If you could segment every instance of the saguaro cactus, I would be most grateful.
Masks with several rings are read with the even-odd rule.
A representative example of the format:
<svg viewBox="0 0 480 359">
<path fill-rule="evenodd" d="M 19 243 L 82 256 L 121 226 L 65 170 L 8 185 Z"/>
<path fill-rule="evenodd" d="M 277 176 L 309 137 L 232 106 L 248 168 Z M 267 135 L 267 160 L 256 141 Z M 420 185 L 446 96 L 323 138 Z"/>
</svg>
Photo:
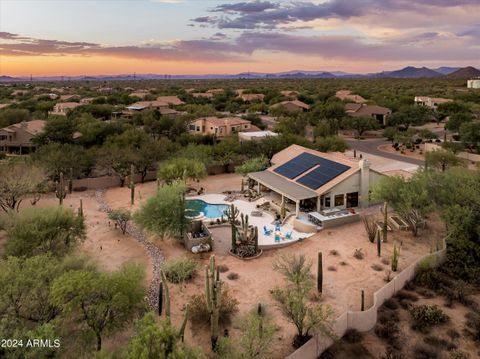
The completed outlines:
<svg viewBox="0 0 480 359">
<path fill-rule="evenodd" d="M 364 311 L 365 309 L 364 293 L 364 289 L 362 289 L 361 292 L 361 311 Z"/>
<path fill-rule="evenodd" d="M 83 217 L 84 216 L 83 207 L 83 201 L 84 200 L 80 199 L 80 205 L 78 211 L 78 215 L 79 217 Z"/>
<path fill-rule="evenodd" d="M 69 170 L 69 174 L 68 189 L 68 193 L 71 194 L 73 190 L 73 168 L 70 168 Z"/>
<path fill-rule="evenodd" d="M 222 283 L 219 277 L 219 270 L 215 263 L 215 256 L 211 255 L 209 266 L 205 265 L 205 295 L 207 306 L 210 316 L 211 344 L 212 350 L 216 352 L 219 333 L 219 321 L 221 301 L 221 289 Z"/>
<path fill-rule="evenodd" d="M 381 238 L 380 233 L 381 232 L 377 231 L 377 236 L 376 234 L 377 242 L 377 253 L 378 257 L 381 257 Z"/>
<path fill-rule="evenodd" d="M 386 202 L 384 202 L 384 206 L 383 211 L 384 217 L 382 229 L 383 239 L 384 242 L 387 243 L 388 237 L 388 203 Z"/>
<path fill-rule="evenodd" d="M 396 272 L 398 268 L 398 264 L 400 253 L 400 248 L 395 245 L 394 246 L 393 251 L 391 259 L 391 267 L 392 271 Z"/>
<path fill-rule="evenodd" d="M 170 320 L 170 299 L 168 285 L 166 277 L 164 272 L 160 271 L 161 280 L 162 284 L 162 288 L 163 298 L 159 298 L 159 299 L 163 299 L 163 303 L 165 307 L 165 315 L 168 320 Z"/>
<path fill-rule="evenodd" d="M 134 171 L 135 169 L 133 164 L 132 163 L 130 170 L 129 187 L 130 187 L 131 195 L 131 205 L 135 204 L 134 203 L 135 195 L 135 188 L 134 175 Z"/>
<path fill-rule="evenodd" d="M 239 211 L 232 203 L 227 210 L 223 213 L 227 216 L 229 223 L 230 221 L 231 228 L 232 248 L 232 252 L 235 253 L 236 251 L 236 223 L 239 213 Z"/>
<path fill-rule="evenodd" d="M 322 252 L 318 252 L 318 258 L 317 277 L 317 289 L 319 293 L 322 293 L 323 287 L 323 267 Z"/>
<path fill-rule="evenodd" d="M 56 196 L 59 200 L 59 204 L 62 205 L 67 193 L 66 187 L 64 181 L 64 177 L 63 172 L 60 172 L 60 176 L 59 180 L 56 185 L 56 189 L 55 192 Z"/>
<path fill-rule="evenodd" d="M 162 314 L 163 304 L 165 304 L 165 312 L 166 320 L 171 324 L 170 307 L 170 299 L 168 286 L 167 282 L 166 277 L 163 271 L 160 271 L 161 280 L 159 288 L 159 295 L 158 312 L 160 316 Z M 188 303 L 185 308 L 185 312 L 184 317 L 181 328 L 179 329 L 178 334 L 183 343 L 184 338 L 184 334 L 188 319 Z"/>
</svg>

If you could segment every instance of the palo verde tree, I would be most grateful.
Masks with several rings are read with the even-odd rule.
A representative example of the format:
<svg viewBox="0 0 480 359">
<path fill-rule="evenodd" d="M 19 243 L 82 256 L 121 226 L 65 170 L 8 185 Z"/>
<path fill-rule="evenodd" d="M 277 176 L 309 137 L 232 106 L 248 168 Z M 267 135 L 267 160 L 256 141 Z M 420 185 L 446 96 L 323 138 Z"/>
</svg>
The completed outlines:
<svg viewBox="0 0 480 359">
<path fill-rule="evenodd" d="M 371 117 L 363 116 L 358 117 L 348 117 L 343 120 L 342 125 L 344 128 L 354 130 L 356 133 L 356 135 L 359 139 L 363 134 L 363 133 L 369 130 L 374 130 L 379 128 L 379 124 L 377 120 Z"/>
<path fill-rule="evenodd" d="M 297 330 L 293 343 L 294 347 L 299 347 L 311 338 L 315 333 L 333 338 L 334 335 L 332 327 L 333 323 L 333 311 L 329 306 L 317 303 L 312 303 L 310 300 L 315 284 L 311 274 L 311 265 L 303 255 L 298 256 L 294 255 L 280 257 L 274 264 L 274 270 L 282 274 L 285 280 L 284 287 L 277 287 L 273 289 L 272 295 L 282 313 L 286 319 L 294 324 Z"/>
<path fill-rule="evenodd" d="M 186 188 L 183 183 L 176 182 L 159 188 L 154 196 L 149 198 L 134 215 L 134 219 L 137 224 L 163 238 L 168 236 L 177 237 L 182 237 L 188 222 L 185 216 L 185 204 L 184 195 Z"/>
<path fill-rule="evenodd" d="M 18 212 L 21 202 L 29 195 L 35 195 L 44 191 L 46 177 L 44 171 L 38 167 L 22 162 L 8 162 L 10 163 L 0 164 L 0 207 L 4 212 L 14 211 Z"/>
<path fill-rule="evenodd" d="M 202 163 L 192 159 L 184 158 L 175 158 L 159 166 L 157 174 L 158 178 L 164 180 L 168 185 L 175 181 L 182 181 L 186 182 L 189 180 L 198 180 L 203 178 L 207 175 L 205 165 Z"/>
<path fill-rule="evenodd" d="M 119 210 L 114 210 L 110 212 L 109 211 L 108 218 L 111 220 L 115 221 L 116 225 L 115 226 L 120 228 L 122 232 L 122 234 L 126 234 L 128 222 L 130 221 L 132 216 L 131 215 L 130 211 L 121 209 L 117 209 Z"/>
<path fill-rule="evenodd" d="M 456 156 L 453 152 L 447 150 L 441 149 L 437 149 L 439 150 L 434 150 L 426 153 L 425 158 L 425 165 L 427 169 L 432 170 L 440 170 L 444 173 L 449 167 L 464 166 L 464 161 L 460 158 Z"/>
<path fill-rule="evenodd" d="M 24 256 L 28 257 L 41 254 L 49 254 L 60 257 L 70 252 L 79 242 L 85 238 L 85 230 L 84 217 L 77 215 L 70 209 L 58 206 L 39 209 L 35 207 L 30 208 L 17 215 L 12 217 L 8 224 L 6 229 L 8 239 L 6 245 L 6 254 L 13 256 Z"/>
<path fill-rule="evenodd" d="M 126 327 L 145 307 L 144 299 L 146 290 L 143 286 L 144 272 L 139 266 L 125 265 L 119 271 L 111 273 L 94 270 L 81 270 L 67 272 L 55 280 L 52 286 L 50 298 L 51 303 L 62 310 L 62 318 L 71 322 L 71 325 L 80 324 L 78 328 L 86 330 L 94 335 L 96 344 L 96 351 L 101 351 L 104 336 Z"/>
</svg>

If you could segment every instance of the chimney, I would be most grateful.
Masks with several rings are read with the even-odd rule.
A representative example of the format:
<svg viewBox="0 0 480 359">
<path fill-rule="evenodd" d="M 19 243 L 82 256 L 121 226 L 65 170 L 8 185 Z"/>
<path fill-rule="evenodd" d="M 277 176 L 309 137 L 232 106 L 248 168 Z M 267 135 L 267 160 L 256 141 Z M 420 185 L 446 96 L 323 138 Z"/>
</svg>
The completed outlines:
<svg viewBox="0 0 480 359">
<path fill-rule="evenodd" d="M 369 205 L 369 201 L 370 179 L 370 163 L 367 159 L 363 159 L 359 161 L 360 175 L 360 206 L 363 208 L 367 208 Z"/>
</svg>

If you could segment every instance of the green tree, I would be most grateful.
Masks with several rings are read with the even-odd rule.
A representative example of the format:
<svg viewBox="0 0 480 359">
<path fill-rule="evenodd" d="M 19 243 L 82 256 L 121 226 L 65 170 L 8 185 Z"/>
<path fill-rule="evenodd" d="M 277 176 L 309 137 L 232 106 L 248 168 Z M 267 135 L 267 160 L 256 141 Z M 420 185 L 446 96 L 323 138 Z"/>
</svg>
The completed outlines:
<svg viewBox="0 0 480 359">
<path fill-rule="evenodd" d="M 185 182 L 188 180 L 198 180 L 207 176 L 205 165 L 204 164 L 193 159 L 183 158 L 175 158 L 163 164 L 159 167 L 157 176 L 164 181 L 169 184 L 175 181 L 181 180 Z"/>
<path fill-rule="evenodd" d="M 63 317 L 72 323 L 78 323 L 80 328 L 86 327 L 88 331 L 94 334 L 96 341 L 96 350 L 100 351 L 102 347 L 102 340 L 104 336 L 126 327 L 145 307 L 144 299 L 145 291 L 143 286 L 144 272 L 139 266 L 126 265 L 116 272 L 101 272 L 89 270 L 70 271 L 57 278 L 52 286 L 50 302 L 61 309 Z"/>
<path fill-rule="evenodd" d="M 356 131 L 357 137 L 360 138 L 365 131 L 372 130 L 380 128 L 379 127 L 378 121 L 371 117 L 361 116 L 359 117 L 351 117 L 345 118 L 342 122 L 343 127 L 349 129 Z"/>
<path fill-rule="evenodd" d="M 169 236 L 175 237 L 176 236 L 182 237 L 188 221 L 185 217 L 185 204 L 184 195 L 186 188 L 183 183 L 173 183 L 159 188 L 154 196 L 149 198 L 134 215 L 135 222 L 144 228 L 156 234 L 162 238 Z"/>
<path fill-rule="evenodd" d="M 0 110 L 0 128 L 6 127 L 17 123 L 29 121 L 30 119 L 30 115 L 29 111 L 24 109 L 7 108 L 5 109 Z"/>
<path fill-rule="evenodd" d="M 33 155 L 34 160 L 44 168 L 45 168 L 49 176 L 53 180 L 58 180 L 60 173 L 63 173 L 70 176 L 71 170 L 74 178 L 79 177 L 89 172 L 93 164 L 93 159 L 90 153 L 85 150 L 82 146 L 52 142 L 39 148 Z"/>
<path fill-rule="evenodd" d="M 74 141 L 75 125 L 73 121 L 65 116 L 53 116 L 47 120 L 47 122 L 42 133 L 36 135 L 33 140 L 36 144 L 43 145 L 51 142 L 68 143 L 73 143 Z"/>
<path fill-rule="evenodd" d="M 255 157 L 245 161 L 242 165 L 238 166 L 235 168 L 235 172 L 240 174 L 245 177 L 248 173 L 260 171 L 264 170 L 268 167 L 269 163 L 269 161 L 266 157 L 262 155 L 263 156 Z"/>
<path fill-rule="evenodd" d="M 472 115 L 469 113 L 462 112 L 460 113 L 455 113 L 449 116 L 448 122 L 446 123 L 445 128 L 452 131 L 459 131 L 460 128 L 462 124 L 467 123 L 472 121 Z"/>
<path fill-rule="evenodd" d="M 123 187 L 125 183 L 126 178 L 130 173 L 131 165 L 134 165 L 138 159 L 138 155 L 129 148 L 117 145 L 118 144 L 107 143 L 98 151 L 97 164 L 101 167 L 105 168 L 110 172 L 116 174 L 119 178 L 121 187 Z"/>
<path fill-rule="evenodd" d="M 42 191 L 45 185 L 46 176 L 43 170 L 35 166 L 22 162 L 10 162 L 6 163 L 0 163 L 0 207 L 3 211 L 8 212 L 13 210 L 18 212 L 20 204 L 29 195 L 34 195 Z"/>
<path fill-rule="evenodd" d="M 55 256 L 63 256 L 71 251 L 79 242 L 85 238 L 85 230 L 84 217 L 75 215 L 72 210 L 59 206 L 54 207 L 40 208 L 32 207 L 13 217 L 7 227 L 7 234 L 8 240 L 6 244 L 6 254 L 14 256 L 26 256 L 28 257 L 41 254 L 51 254 Z"/>
<path fill-rule="evenodd" d="M 332 327 L 333 323 L 333 311 L 329 306 L 310 302 L 310 298 L 315 285 L 311 275 L 311 263 L 307 262 L 304 256 L 289 255 L 281 257 L 274 264 L 274 270 L 280 272 L 283 276 L 286 282 L 283 288 L 277 287 L 272 291 L 272 295 L 278 306 L 285 318 L 294 324 L 297 330 L 293 343 L 295 347 L 299 347 L 309 340 L 313 334 L 318 333 L 325 336 L 333 338 L 334 335 Z"/>
<path fill-rule="evenodd" d="M 136 334 L 132 337 L 124 354 L 122 357 L 126 359 L 199 359 L 204 357 L 200 350 L 191 348 L 185 344 L 179 334 L 178 330 L 174 328 L 169 320 L 162 320 L 157 324 L 154 314 L 149 312 L 140 320 L 136 324 Z"/>
<path fill-rule="evenodd" d="M 127 225 L 131 218 L 131 214 L 130 211 L 122 209 L 112 210 L 108 215 L 108 218 L 116 222 L 116 226 L 118 225 L 124 235 L 126 234 L 127 226 Z"/>
<path fill-rule="evenodd" d="M 425 162 L 426 168 L 431 169 L 431 168 L 439 170 L 443 172 L 448 168 L 456 166 L 460 166 L 464 164 L 463 160 L 456 156 L 453 152 L 446 150 L 442 149 L 438 149 L 430 152 L 427 152 L 425 156 Z"/>
<path fill-rule="evenodd" d="M 480 123 L 476 122 L 471 122 L 469 123 L 465 123 L 460 126 L 459 132 L 460 140 L 464 144 L 466 148 L 470 149 L 471 152 L 475 151 L 480 152 Z"/>
<path fill-rule="evenodd" d="M 220 338 L 218 346 L 218 353 L 221 358 L 236 359 L 263 359 L 270 358 L 272 353 L 272 348 L 274 337 L 277 327 L 272 321 L 271 317 L 266 313 L 260 304 L 242 318 L 241 318 L 238 325 L 241 331 L 241 334 L 232 338 Z"/>
<path fill-rule="evenodd" d="M 342 137 L 338 136 L 329 136 L 327 137 L 320 137 L 316 139 L 314 146 L 318 151 L 325 152 L 345 152 L 345 151 L 348 147 L 347 143 L 345 141 Z"/>
<path fill-rule="evenodd" d="M 430 119 L 432 115 L 429 109 L 422 106 L 412 105 L 410 106 L 402 106 L 399 110 L 395 112 L 389 117 L 388 122 L 389 125 L 399 126 L 403 126 L 407 129 L 411 126 L 420 126 L 426 123 Z"/>
</svg>

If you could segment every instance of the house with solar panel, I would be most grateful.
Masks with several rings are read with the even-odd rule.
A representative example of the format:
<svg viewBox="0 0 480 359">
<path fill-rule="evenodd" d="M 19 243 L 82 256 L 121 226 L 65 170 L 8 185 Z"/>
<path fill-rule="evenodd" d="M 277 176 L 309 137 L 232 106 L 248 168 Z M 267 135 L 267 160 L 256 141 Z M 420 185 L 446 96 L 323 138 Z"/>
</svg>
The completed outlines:
<svg viewBox="0 0 480 359">
<path fill-rule="evenodd" d="M 255 184 L 260 193 L 269 192 L 269 196 L 283 205 L 290 207 L 297 217 L 302 213 L 329 213 L 357 207 L 365 208 L 369 206 L 369 196 L 371 187 L 380 180 L 383 174 L 372 169 L 368 160 L 362 159 L 358 161 L 350 159 L 339 153 L 323 153 L 297 145 L 292 145 L 273 156 L 271 167 L 263 171 L 250 173 L 248 176 Z"/>
</svg>

